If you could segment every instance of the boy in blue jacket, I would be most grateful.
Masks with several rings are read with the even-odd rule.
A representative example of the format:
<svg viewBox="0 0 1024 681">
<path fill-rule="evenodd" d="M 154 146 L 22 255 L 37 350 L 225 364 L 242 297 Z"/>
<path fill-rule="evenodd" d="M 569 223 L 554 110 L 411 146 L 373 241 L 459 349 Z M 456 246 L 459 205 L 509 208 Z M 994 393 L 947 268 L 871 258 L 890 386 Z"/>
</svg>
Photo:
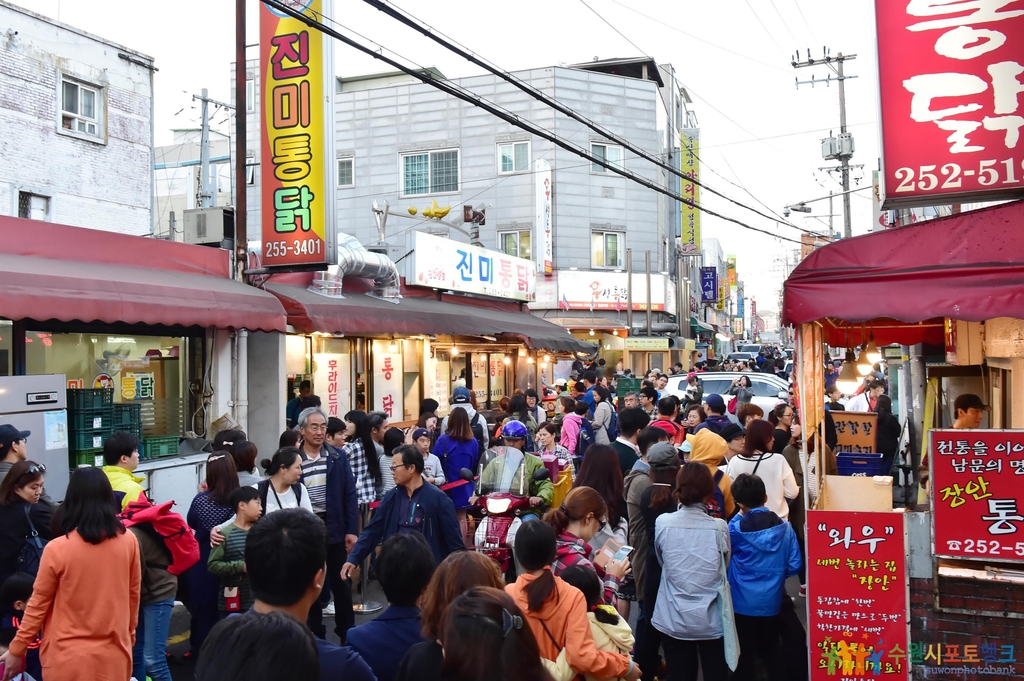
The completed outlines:
<svg viewBox="0 0 1024 681">
<path fill-rule="evenodd" d="M 734 678 L 757 678 L 758 669 L 767 669 L 771 680 L 784 681 L 785 677 L 779 634 L 780 628 L 776 621 L 783 599 L 788 597 L 785 591 L 785 580 L 799 571 L 802 562 L 800 549 L 792 526 L 764 506 L 767 498 L 764 482 L 758 477 L 743 473 L 732 480 L 732 495 L 740 511 L 729 523 L 732 554 L 728 570 L 741 656 Z"/>
</svg>

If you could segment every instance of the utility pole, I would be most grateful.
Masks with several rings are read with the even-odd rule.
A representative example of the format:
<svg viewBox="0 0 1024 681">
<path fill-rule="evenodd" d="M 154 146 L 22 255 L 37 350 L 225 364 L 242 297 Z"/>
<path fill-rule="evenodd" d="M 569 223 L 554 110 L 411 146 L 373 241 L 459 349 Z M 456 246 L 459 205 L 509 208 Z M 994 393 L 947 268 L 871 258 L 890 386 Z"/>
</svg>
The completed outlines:
<svg viewBox="0 0 1024 681">
<path fill-rule="evenodd" d="M 200 95 L 193 95 L 193 101 L 199 100 L 201 104 L 201 130 L 200 169 L 201 175 L 200 208 L 209 208 L 215 206 L 216 190 L 210 176 L 209 117 L 209 104 L 213 104 L 233 111 L 233 106 L 209 98 L 207 89 L 203 88 Z"/>
<path fill-rule="evenodd" d="M 823 48 L 823 58 L 817 60 L 812 58 L 808 47 L 806 61 L 800 61 L 800 50 L 790 64 L 795 68 L 802 68 L 826 65 L 835 72 L 836 78 L 830 74 L 824 79 L 813 77 L 808 81 L 800 81 L 797 77 L 796 82 L 797 89 L 801 85 L 813 85 L 824 83 L 828 88 L 832 81 L 838 81 L 840 113 L 840 135 L 838 139 L 831 136 L 822 142 L 822 155 L 827 160 L 839 160 L 842 180 L 844 213 L 844 238 L 852 237 L 852 227 L 850 203 L 850 161 L 854 152 L 854 143 L 852 135 L 847 131 L 845 80 L 856 76 L 845 76 L 844 63 L 856 58 L 856 54 L 846 55 L 840 53 L 835 57 L 830 56 L 827 48 Z"/>
</svg>

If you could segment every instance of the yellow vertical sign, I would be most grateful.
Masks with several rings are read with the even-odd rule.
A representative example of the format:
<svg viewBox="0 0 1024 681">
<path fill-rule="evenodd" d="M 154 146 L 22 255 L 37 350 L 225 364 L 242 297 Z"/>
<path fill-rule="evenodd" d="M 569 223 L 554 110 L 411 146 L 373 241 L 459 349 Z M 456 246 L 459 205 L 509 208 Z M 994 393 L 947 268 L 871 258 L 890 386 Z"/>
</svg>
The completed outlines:
<svg viewBox="0 0 1024 681">
<path fill-rule="evenodd" d="M 725 302 L 729 295 L 729 287 L 727 283 L 721 282 L 719 288 L 719 297 L 717 301 L 716 308 L 718 310 L 725 310 Z"/>
<path fill-rule="evenodd" d="M 695 255 L 699 254 L 701 250 L 700 213 L 698 208 L 684 204 L 680 204 L 681 214 L 681 246 L 684 254 Z M 693 180 L 699 181 L 699 128 L 683 128 L 680 133 L 680 154 L 681 172 Z M 681 194 L 695 205 L 700 205 L 700 187 L 692 181 L 682 180 L 681 185 Z"/>
</svg>

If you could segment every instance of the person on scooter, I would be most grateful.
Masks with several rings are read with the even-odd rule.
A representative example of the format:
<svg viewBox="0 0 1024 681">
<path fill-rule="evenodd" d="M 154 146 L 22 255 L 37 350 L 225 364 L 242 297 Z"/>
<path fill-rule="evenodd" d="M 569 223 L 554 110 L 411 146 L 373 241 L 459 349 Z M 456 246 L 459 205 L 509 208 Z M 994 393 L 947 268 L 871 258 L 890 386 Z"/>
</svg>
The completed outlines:
<svg viewBox="0 0 1024 681">
<path fill-rule="evenodd" d="M 530 497 L 528 509 L 524 510 L 522 517 L 523 521 L 539 519 L 544 507 L 550 506 L 554 496 L 554 486 L 550 479 L 534 480 L 534 472 L 545 466 L 540 458 L 524 451 L 528 430 L 521 421 L 513 420 L 505 423 L 502 429 L 503 446 L 493 448 L 486 454 L 490 459 L 483 471 L 481 478 L 483 486 L 493 486 L 500 483 L 505 475 L 511 476 L 509 489 L 528 488 Z M 476 495 L 469 500 L 472 505 L 476 503 Z"/>
</svg>

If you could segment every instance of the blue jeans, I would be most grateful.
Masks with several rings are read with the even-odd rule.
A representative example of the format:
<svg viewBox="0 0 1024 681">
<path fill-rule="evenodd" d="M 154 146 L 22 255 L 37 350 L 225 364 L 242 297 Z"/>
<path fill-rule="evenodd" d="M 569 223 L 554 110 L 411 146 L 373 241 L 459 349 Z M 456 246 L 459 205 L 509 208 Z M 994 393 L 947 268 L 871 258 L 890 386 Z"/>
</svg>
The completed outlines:
<svg viewBox="0 0 1024 681">
<path fill-rule="evenodd" d="M 174 603 L 174 597 L 166 600 L 145 605 L 141 607 L 135 642 L 132 653 L 133 659 L 133 676 L 139 681 L 145 681 L 147 675 L 154 681 L 172 681 L 166 658 L 166 645 Z"/>
</svg>

